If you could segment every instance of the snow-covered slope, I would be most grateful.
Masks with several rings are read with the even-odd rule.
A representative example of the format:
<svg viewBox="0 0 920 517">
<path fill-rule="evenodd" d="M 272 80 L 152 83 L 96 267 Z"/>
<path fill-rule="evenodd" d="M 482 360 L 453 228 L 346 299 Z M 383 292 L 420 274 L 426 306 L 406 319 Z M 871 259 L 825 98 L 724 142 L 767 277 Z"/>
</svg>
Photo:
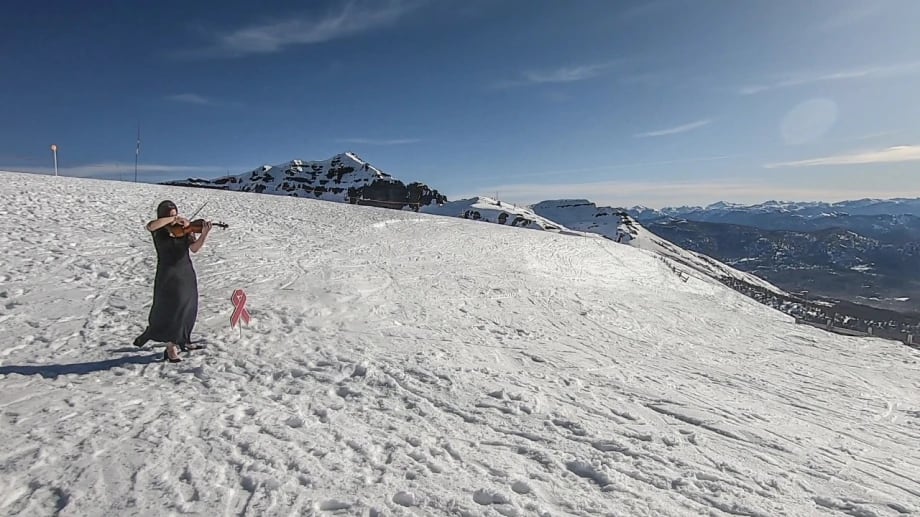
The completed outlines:
<svg viewBox="0 0 920 517">
<path fill-rule="evenodd" d="M 451 216 L 517 227 L 554 231 L 565 231 L 566 229 L 561 225 L 537 214 L 527 207 L 506 203 L 487 197 L 477 197 L 450 202 L 440 205 L 431 205 L 422 207 L 421 212 L 437 215 Z"/>
<path fill-rule="evenodd" d="M 596 233 L 618 242 L 649 251 L 676 263 L 675 268 L 687 274 L 700 274 L 717 279 L 733 278 L 754 286 L 787 296 L 783 290 L 756 276 L 736 269 L 705 255 L 684 249 L 654 234 L 643 227 L 631 216 L 621 209 L 606 207 L 598 207 L 592 202 L 582 199 L 545 200 L 531 207 L 533 211 L 573 230 Z"/>
<path fill-rule="evenodd" d="M 278 165 L 265 165 L 248 173 L 209 180 L 193 178 L 163 182 L 167 185 L 195 187 L 302 197 L 399 209 L 407 208 L 415 210 L 420 206 L 447 201 L 445 197 L 422 183 L 404 183 L 374 167 L 350 151 L 322 161 L 293 160 L 287 163 Z"/>
<path fill-rule="evenodd" d="M 600 239 L 576 238 L 460 219 L 279 196 L 3 173 L 0 209 L 0 515 L 581 515 L 899 515 L 920 511 L 920 409 L 918 352 L 895 342 L 839 336 L 802 325 L 729 289 L 693 278 L 683 282 L 647 252 Z M 151 299 L 155 259 L 152 243 L 143 226 L 163 198 L 173 199 L 186 214 L 208 201 L 200 215 L 224 221 L 194 258 L 202 300 L 195 334 L 210 346 L 176 364 L 161 364 L 162 346 L 137 349 L 129 343 L 143 328 Z M 252 322 L 241 331 L 229 327 L 234 289 L 245 289 Z"/>
</svg>

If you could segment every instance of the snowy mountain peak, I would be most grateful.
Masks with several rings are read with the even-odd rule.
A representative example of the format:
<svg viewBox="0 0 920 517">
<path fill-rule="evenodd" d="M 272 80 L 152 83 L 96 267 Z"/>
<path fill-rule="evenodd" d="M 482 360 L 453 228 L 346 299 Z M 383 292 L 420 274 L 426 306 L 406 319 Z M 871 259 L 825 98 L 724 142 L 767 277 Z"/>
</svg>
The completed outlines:
<svg viewBox="0 0 920 517">
<path fill-rule="evenodd" d="M 296 159 L 277 165 L 264 165 L 247 173 L 234 176 L 226 176 L 209 180 L 190 178 L 186 180 L 168 181 L 163 184 L 171 185 L 284 195 L 401 209 L 418 210 L 419 206 L 446 201 L 446 197 L 422 183 L 404 183 L 375 167 L 352 152 L 344 152 L 325 160 L 311 161 Z"/>
<path fill-rule="evenodd" d="M 380 178 L 390 177 L 390 175 L 378 169 L 362 159 L 355 153 L 350 151 L 335 156 L 331 160 L 338 160 L 343 163 L 347 163 L 349 162 L 354 163 L 357 167 L 355 168 L 361 168 L 374 174 Z"/>
<path fill-rule="evenodd" d="M 730 209 L 740 207 L 741 205 L 733 203 L 729 203 L 724 201 L 721 201 L 707 205 L 705 209 L 709 210 L 713 210 Z"/>
</svg>

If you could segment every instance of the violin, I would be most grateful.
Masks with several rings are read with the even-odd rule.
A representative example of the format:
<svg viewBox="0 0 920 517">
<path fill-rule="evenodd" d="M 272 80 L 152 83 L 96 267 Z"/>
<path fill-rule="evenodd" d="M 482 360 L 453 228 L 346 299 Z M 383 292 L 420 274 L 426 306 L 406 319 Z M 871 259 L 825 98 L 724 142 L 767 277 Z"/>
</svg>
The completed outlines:
<svg viewBox="0 0 920 517">
<path fill-rule="evenodd" d="M 170 236 L 177 238 L 181 238 L 193 233 L 201 234 L 206 222 L 204 219 L 197 219 L 191 222 L 188 226 L 184 227 L 180 224 L 176 223 L 167 226 Z M 212 222 L 212 225 L 223 228 L 226 228 L 230 225 L 220 222 Z"/>
</svg>

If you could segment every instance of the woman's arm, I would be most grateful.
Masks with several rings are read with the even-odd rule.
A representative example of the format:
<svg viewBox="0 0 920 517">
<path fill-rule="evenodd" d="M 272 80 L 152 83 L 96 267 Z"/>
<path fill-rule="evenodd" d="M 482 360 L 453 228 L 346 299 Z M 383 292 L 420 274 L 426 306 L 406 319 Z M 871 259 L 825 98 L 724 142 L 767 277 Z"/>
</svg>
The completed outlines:
<svg viewBox="0 0 920 517">
<path fill-rule="evenodd" d="M 178 216 L 169 216 L 153 220 L 147 223 L 146 227 L 148 231 L 153 232 L 171 224 L 181 224 L 182 226 L 186 226 L 190 223 L 184 217 Z"/>
</svg>

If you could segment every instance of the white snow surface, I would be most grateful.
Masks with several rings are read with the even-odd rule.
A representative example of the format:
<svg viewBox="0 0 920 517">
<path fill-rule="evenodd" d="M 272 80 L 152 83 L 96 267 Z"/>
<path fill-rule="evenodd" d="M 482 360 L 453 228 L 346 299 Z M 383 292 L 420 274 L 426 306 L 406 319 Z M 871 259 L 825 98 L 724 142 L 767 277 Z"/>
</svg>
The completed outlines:
<svg viewBox="0 0 920 517">
<path fill-rule="evenodd" d="M 920 369 L 917 351 L 892 341 L 835 335 L 804 325 L 717 284 L 692 278 L 685 282 L 647 252 L 617 243 L 431 215 L 279 196 L 22 174 L 0 174 L 0 259 L 0 514 L 7 515 L 585 515 L 899 515 L 920 511 Z M 173 199 L 184 214 L 209 201 L 200 215 L 230 224 L 214 231 L 194 260 L 201 298 L 195 336 L 207 340 L 209 348 L 184 355 L 179 364 L 162 363 L 160 343 L 137 349 L 130 342 L 144 327 L 152 296 L 155 254 L 144 224 L 162 199 Z M 244 288 L 252 321 L 241 331 L 229 328 L 231 292 Z"/>
</svg>

